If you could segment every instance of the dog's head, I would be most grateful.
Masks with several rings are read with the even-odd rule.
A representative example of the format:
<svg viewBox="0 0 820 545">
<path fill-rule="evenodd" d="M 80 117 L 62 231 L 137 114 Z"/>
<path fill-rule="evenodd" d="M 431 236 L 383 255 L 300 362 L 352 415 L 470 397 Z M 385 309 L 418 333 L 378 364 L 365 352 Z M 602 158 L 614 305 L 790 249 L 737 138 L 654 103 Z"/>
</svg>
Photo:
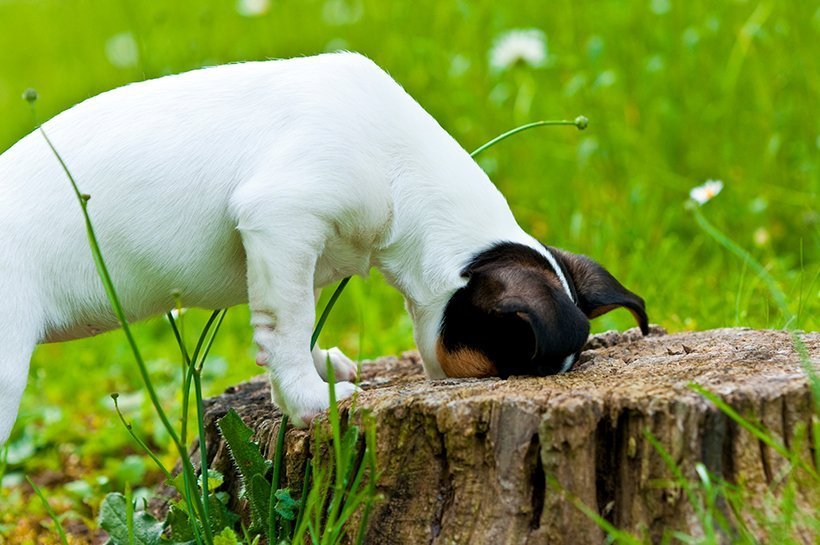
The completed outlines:
<svg viewBox="0 0 820 545">
<path fill-rule="evenodd" d="M 467 377 L 525 375 L 549 375 L 567 371 L 576 361 L 587 339 L 590 328 L 589 320 L 619 307 L 624 307 L 631 311 L 645 335 L 648 331 L 648 322 L 643 299 L 625 288 L 604 268 L 589 258 L 549 247 L 542 253 L 521 244 L 503 243 L 477 255 L 462 272 L 468 283 L 455 292 L 444 309 L 434 349 L 436 358 L 444 374 L 451 377 Z"/>
</svg>

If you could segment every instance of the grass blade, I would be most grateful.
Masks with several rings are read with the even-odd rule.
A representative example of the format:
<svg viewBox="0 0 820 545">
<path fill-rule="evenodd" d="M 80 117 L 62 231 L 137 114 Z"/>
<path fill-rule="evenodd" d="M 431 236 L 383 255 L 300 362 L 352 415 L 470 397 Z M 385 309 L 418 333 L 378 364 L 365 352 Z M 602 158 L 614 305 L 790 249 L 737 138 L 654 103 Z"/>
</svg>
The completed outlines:
<svg viewBox="0 0 820 545">
<path fill-rule="evenodd" d="M 350 277 L 345 277 L 340 283 L 335 290 L 324 309 L 315 327 L 311 338 L 310 347 L 311 351 L 314 347 L 330 313 L 335 304 L 342 292 L 350 281 Z"/>
<path fill-rule="evenodd" d="M 794 455 L 787 447 L 773 437 L 762 427 L 753 423 L 741 415 L 727 403 L 717 395 L 696 383 L 690 383 L 689 387 L 707 399 L 736 423 L 745 429 L 759 440 L 774 450 L 786 460 L 790 460 L 795 459 L 801 468 L 808 472 L 813 479 L 818 479 L 820 476 L 815 468 Z"/>
<path fill-rule="evenodd" d="M 470 153 L 471 157 L 475 157 L 500 142 L 514 135 L 535 128 L 545 126 L 553 126 L 570 125 L 575 126 L 580 130 L 584 130 L 588 124 L 588 120 L 584 116 L 580 116 L 573 121 L 565 120 L 538 121 L 529 123 L 512 129 L 501 134 L 480 146 Z"/>
<path fill-rule="evenodd" d="M 586 505 L 582 500 L 563 488 L 554 480 L 550 478 L 550 486 L 565 498 L 569 500 L 571 504 L 585 515 L 591 520 L 609 536 L 605 543 L 621 543 L 627 545 L 643 545 L 643 541 L 629 533 L 619 529 L 603 517 L 594 509 Z"/>
<path fill-rule="evenodd" d="M 278 430 L 271 483 L 271 493 L 269 506 L 268 521 L 269 535 L 273 535 L 272 542 L 277 544 L 281 538 L 279 527 L 277 514 L 275 508 L 276 502 L 275 495 L 280 486 L 280 477 L 284 454 L 284 445 L 286 433 L 286 421 L 280 421 L 280 425 Z"/>
<path fill-rule="evenodd" d="M 140 447 L 154 462 L 157 467 L 161 470 L 168 480 L 173 480 L 173 475 L 165 467 L 156 455 L 140 437 L 136 435 L 130 422 L 127 422 L 119 407 L 118 402 L 119 393 L 112 393 L 111 397 L 114 402 L 115 410 L 122 423 L 132 438 Z"/>
<path fill-rule="evenodd" d="M 170 422 L 162 406 L 150 378 L 147 368 L 133 334 L 99 246 L 98 241 L 87 207 L 90 196 L 80 192 L 78 185 L 63 159 L 41 126 L 39 130 L 44 139 L 65 173 L 79 202 L 84 219 L 89 243 L 95 265 L 112 308 L 124 333 L 153 406 L 161 422 L 176 446 L 183 463 L 183 469 L 188 485 L 196 486 L 193 470 L 187 451 L 182 444 L 179 437 Z M 198 492 L 194 489 L 194 499 L 198 514 L 203 518 L 205 510 Z M 204 524 L 206 542 L 210 545 L 214 540 L 208 524 Z"/>
<path fill-rule="evenodd" d="M 55 528 L 60 538 L 62 545 L 68 545 L 67 537 L 63 528 L 56 514 L 39 488 L 27 475 L 25 478 L 36 494 L 53 522 L 55 524 Z"/>
<path fill-rule="evenodd" d="M 1 485 L 7 469 L 8 465 L 9 442 L 0 449 L 0 485 Z"/>
</svg>

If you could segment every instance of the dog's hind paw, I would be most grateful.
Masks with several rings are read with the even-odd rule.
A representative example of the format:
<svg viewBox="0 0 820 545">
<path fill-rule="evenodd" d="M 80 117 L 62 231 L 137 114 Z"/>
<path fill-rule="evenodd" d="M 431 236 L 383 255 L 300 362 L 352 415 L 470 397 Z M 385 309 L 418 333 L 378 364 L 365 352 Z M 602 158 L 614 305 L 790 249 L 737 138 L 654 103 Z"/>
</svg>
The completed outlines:
<svg viewBox="0 0 820 545">
<path fill-rule="evenodd" d="M 313 352 L 314 364 L 317 371 L 324 381 L 328 381 L 327 364 L 327 360 L 329 359 L 334 371 L 334 377 L 336 382 L 354 382 L 358 377 L 358 365 L 344 354 L 339 348 L 335 347 L 325 350 L 316 348 Z"/>
</svg>

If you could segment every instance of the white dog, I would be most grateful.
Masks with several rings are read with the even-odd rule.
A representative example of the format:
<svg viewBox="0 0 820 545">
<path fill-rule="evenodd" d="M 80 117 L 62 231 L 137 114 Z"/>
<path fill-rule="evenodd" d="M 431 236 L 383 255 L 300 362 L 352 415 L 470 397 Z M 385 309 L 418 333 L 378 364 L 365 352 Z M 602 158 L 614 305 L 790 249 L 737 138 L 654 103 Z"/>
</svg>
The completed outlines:
<svg viewBox="0 0 820 545">
<path fill-rule="evenodd" d="M 216 309 L 249 302 L 259 363 L 269 369 L 274 402 L 302 427 L 330 404 L 323 376 L 327 352 L 308 348 L 315 315 L 315 290 L 352 274 L 365 275 L 376 266 L 403 295 L 414 323 L 416 341 L 429 377 L 546 374 L 565 371 L 573 364 L 589 333 L 588 319 L 621 305 L 632 310 L 645 332 L 647 323 L 643 301 L 591 260 L 544 246 L 519 228 L 505 200 L 469 155 L 388 75 L 361 55 L 345 53 L 298 59 L 226 65 L 129 85 L 91 98 L 42 125 L 85 194 L 90 194 L 89 210 L 106 260 L 130 321 L 168 312 L 177 289 L 185 305 Z M 89 336 L 118 326 L 93 262 L 80 209 L 64 172 L 40 133 L 33 132 L 0 156 L 0 445 L 8 439 L 27 378 L 30 356 L 35 345 Z M 354 393 L 355 365 L 337 350 L 331 350 L 338 400 Z"/>
</svg>

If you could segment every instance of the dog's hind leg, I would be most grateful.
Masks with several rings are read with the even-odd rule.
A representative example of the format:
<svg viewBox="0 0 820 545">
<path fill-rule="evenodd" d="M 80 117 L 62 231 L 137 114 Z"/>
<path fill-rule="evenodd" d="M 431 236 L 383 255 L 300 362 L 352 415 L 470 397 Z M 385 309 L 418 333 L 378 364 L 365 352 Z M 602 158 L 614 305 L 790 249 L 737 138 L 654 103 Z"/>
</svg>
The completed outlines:
<svg viewBox="0 0 820 545">
<path fill-rule="evenodd" d="M 31 355 L 36 344 L 36 333 L 22 328 L 13 313 L 8 312 L 0 317 L 0 350 L 0 446 L 5 444 L 11 433 L 12 428 L 17 416 L 22 395 L 26 385 Z"/>
</svg>

